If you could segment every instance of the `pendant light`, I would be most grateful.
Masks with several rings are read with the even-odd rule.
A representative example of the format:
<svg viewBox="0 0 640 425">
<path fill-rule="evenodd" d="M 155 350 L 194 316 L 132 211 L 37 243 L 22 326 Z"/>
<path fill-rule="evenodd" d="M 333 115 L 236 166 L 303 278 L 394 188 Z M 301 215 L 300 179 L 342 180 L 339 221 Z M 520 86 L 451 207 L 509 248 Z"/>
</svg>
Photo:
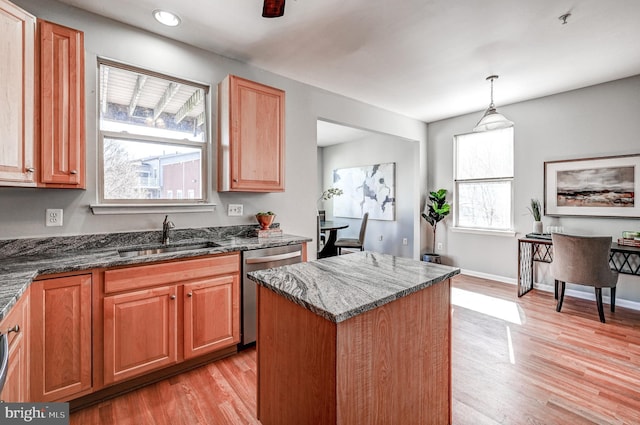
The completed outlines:
<svg viewBox="0 0 640 425">
<path fill-rule="evenodd" d="M 285 4 L 285 0 L 264 0 L 262 16 L 266 18 L 274 18 L 283 16 L 284 12 Z"/>
<path fill-rule="evenodd" d="M 491 75 L 485 79 L 491 81 L 491 101 L 489 106 L 480 120 L 473 130 L 475 132 L 479 132 L 500 129 L 511 127 L 515 124 L 501 114 L 496 111 L 493 99 L 493 80 L 500 77 L 497 75 Z"/>
</svg>

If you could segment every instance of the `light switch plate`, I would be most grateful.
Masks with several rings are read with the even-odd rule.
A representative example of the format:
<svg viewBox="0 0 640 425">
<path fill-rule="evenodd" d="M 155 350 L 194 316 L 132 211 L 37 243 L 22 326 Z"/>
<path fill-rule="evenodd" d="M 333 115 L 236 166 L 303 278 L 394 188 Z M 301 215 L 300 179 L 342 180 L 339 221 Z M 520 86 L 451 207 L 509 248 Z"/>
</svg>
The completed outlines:
<svg viewBox="0 0 640 425">
<path fill-rule="evenodd" d="M 242 216 L 243 214 L 243 205 L 241 204 L 229 204 L 228 207 L 228 216 Z"/>
</svg>

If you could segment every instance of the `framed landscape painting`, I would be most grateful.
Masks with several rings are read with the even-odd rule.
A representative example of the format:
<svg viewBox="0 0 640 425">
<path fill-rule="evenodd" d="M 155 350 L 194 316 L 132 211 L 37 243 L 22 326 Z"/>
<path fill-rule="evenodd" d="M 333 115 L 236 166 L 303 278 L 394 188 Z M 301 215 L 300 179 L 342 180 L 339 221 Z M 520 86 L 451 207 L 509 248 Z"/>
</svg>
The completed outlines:
<svg viewBox="0 0 640 425">
<path fill-rule="evenodd" d="M 629 155 L 556 161 L 549 161 L 544 163 L 544 209 L 545 215 L 554 216 L 579 216 L 640 218 L 640 202 L 635 198 L 640 182 L 640 154 L 638 155 Z"/>
</svg>

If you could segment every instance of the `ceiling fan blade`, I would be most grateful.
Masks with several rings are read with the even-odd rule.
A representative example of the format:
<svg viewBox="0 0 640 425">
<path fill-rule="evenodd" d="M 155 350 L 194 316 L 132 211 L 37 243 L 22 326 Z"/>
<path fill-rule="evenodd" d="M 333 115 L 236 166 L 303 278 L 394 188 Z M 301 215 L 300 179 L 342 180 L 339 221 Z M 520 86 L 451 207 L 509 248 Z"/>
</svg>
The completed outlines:
<svg viewBox="0 0 640 425">
<path fill-rule="evenodd" d="M 262 16 L 268 18 L 272 18 L 279 17 L 283 16 L 284 12 L 285 4 L 285 0 L 264 0 Z"/>
</svg>

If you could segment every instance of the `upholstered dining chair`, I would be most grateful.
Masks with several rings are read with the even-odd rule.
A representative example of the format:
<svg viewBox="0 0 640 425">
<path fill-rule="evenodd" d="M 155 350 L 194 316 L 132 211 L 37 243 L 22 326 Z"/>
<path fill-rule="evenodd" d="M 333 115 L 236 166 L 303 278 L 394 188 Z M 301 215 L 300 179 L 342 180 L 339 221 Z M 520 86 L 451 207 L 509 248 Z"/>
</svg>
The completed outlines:
<svg viewBox="0 0 640 425">
<path fill-rule="evenodd" d="M 551 264 L 551 275 L 555 281 L 555 291 L 557 302 L 556 311 L 560 312 L 562 307 L 566 282 L 595 287 L 596 300 L 600 321 L 605 323 L 602 295 L 602 288 L 610 288 L 611 298 L 610 304 L 611 312 L 615 312 L 615 304 L 616 286 L 618 278 L 618 273 L 610 269 L 609 262 L 610 251 L 612 240 L 611 236 L 577 236 L 553 233 L 552 237 L 553 249 L 553 260 Z"/>
<path fill-rule="evenodd" d="M 360 228 L 359 237 L 357 238 L 341 238 L 335 241 L 335 245 L 338 250 L 338 255 L 341 255 L 342 248 L 356 248 L 360 249 L 360 251 L 364 250 L 364 245 L 367 225 L 369 213 L 367 211 L 363 216 Z"/>
</svg>

